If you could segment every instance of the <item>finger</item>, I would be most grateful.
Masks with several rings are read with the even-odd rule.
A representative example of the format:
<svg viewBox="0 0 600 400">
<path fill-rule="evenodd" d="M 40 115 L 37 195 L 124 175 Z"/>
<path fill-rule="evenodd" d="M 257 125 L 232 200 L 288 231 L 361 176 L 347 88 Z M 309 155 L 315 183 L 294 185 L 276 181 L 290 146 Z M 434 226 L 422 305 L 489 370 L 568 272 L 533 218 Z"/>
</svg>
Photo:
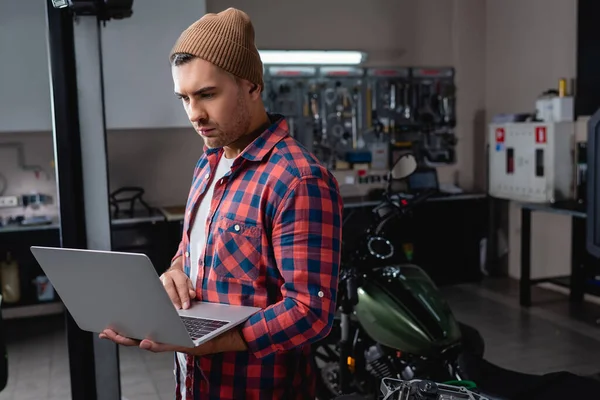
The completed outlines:
<svg viewBox="0 0 600 400">
<path fill-rule="evenodd" d="M 156 353 L 163 352 L 170 352 L 182 350 L 178 347 L 154 342 L 150 340 L 145 339 L 140 342 L 139 347 L 142 349 Z"/>
<path fill-rule="evenodd" d="M 189 288 L 188 283 L 189 279 L 184 273 L 175 275 L 173 278 L 173 282 L 174 282 L 181 306 L 184 309 L 188 309 L 190 300 Z"/>
<path fill-rule="evenodd" d="M 189 288 L 189 295 L 192 299 L 196 297 L 196 292 L 191 280 L 192 279 L 187 279 L 188 284 Z"/>
<path fill-rule="evenodd" d="M 131 339 L 123 336 L 110 329 L 105 329 L 102 333 L 106 338 L 120 345 L 127 346 L 138 346 L 140 342 L 137 340 Z"/>
<path fill-rule="evenodd" d="M 166 275 L 163 279 L 163 285 L 169 297 L 176 308 L 179 309 L 181 308 L 181 302 L 177 291 L 173 280 L 170 276 Z"/>
</svg>

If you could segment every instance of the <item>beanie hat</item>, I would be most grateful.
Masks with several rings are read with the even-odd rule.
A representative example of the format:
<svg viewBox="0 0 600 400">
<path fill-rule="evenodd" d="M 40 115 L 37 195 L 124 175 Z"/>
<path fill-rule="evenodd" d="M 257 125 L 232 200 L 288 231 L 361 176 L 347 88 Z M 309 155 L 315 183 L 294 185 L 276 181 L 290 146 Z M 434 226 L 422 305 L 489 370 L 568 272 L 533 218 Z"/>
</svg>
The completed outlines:
<svg viewBox="0 0 600 400">
<path fill-rule="evenodd" d="M 240 78 L 244 79 L 263 87 L 263 66 L 257 49 L 255 45 L 255 32 L 251 21 L 248 15 L 242 11 L 234 8 L 229 8 L 217 14 L 208 13 L 188 27 L 179 37 L 171 52 L 170 57 L 177 53 L 188 53 L 205 60 Z"/>
</svg>

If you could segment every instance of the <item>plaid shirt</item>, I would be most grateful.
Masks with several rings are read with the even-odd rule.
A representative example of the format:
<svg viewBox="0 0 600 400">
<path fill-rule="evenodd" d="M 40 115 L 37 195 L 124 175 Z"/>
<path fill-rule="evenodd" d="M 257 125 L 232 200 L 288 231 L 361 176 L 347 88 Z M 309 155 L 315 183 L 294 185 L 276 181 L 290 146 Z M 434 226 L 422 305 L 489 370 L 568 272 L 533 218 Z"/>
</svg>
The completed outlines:
<svg viewBox="0 0 600 400">
<path fill-rule="evenodd" d="M 342 205 L 338 184 L 330 172 L 288 134 L 288 125 L 283 117 L 271 115 L 272 125 L 236 158 L 231 169 L 216 185 L 206 224 L 207 239 L 206 247 L 200 257 L 196 287 L 197 299 L 204 301 L 261 307 L 261 311 L 251 317 L 242 327 L 242 336 L 248 345 L 248 352 L 228 352 L 199 357 L 187 356 L 185 383 L 180 381 L 180 367 L 175 357 L 176 399 L 181 399 L 181 385 L 185 385 L 186 399 L 306 399 L 315 397 L 315 376 L 310 360 L 310 343 L 322 338 L 330 332 L 335 310 L 341 247 Z M 222 149 L 206 149 L 197 164 L 186 208 L 182 240 L 175 258 L 184 256 L 184 271 L 190 276 L 190 234 L 196 211 L 222 155 Z"/>
</svg>

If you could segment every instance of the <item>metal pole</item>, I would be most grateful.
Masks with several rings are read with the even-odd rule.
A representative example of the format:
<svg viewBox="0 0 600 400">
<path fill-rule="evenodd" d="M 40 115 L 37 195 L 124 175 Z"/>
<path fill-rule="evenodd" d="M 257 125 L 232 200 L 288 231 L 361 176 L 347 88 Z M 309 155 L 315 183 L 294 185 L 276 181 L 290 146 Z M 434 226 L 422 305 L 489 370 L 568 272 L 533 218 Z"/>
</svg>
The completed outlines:
<svg viewBox="0 0 600 400">
<path fill-rule="evenodd" d="M 49 66 L 52 98 L 53 130 L 59 201 L 61 247 L 111 250 L 111 244 L 106 141 L 101 63 L 100 26 L 96 16 L 77 17 L 75 21 L 69 9 L 56 9 L 49 0 L 47 6 Z M 66 323 L 70 368 L 72 400 L 119 400 L 121 396 L 118 349 L 116 345 L 98 339 L 96 334 L 80 330 L 67 310 Z"/>
</svg>

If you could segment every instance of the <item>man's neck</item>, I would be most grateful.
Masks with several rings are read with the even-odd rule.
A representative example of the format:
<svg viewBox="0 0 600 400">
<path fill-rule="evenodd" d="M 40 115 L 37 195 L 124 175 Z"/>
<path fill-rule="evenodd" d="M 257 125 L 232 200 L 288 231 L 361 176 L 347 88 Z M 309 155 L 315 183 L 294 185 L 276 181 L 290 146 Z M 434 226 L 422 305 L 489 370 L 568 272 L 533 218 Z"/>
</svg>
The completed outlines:
<svg viewBox="0 0 600 400">
<path fill-rule="evenodd" d="M 251 126 L 248 133 L 247 133 L 241 137 L 236 141 L 228 146 L 224 146 L 224 156 L 229 159 L 237 157 L 243 150 L 266 130 L 271 124 L 270 118 L 266 112 L 261 117 L 256 119 L 254 123 Z"/>
</svg>

